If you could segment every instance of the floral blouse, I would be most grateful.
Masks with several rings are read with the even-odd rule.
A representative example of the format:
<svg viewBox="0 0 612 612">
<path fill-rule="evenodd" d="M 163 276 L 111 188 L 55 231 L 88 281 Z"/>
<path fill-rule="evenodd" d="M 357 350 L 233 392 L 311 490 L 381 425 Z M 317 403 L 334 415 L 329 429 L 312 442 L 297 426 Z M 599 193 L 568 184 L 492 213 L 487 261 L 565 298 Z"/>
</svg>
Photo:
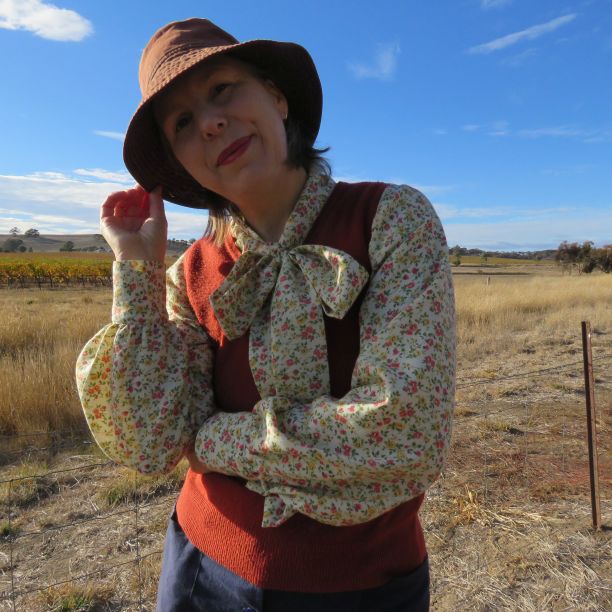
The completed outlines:
<svg viewBox="0 0 612 612">
<path fill-rule="evenodd" d="M 422 194 L 408 186 L 387 186 L 382 196 L 373 222 L 369 250 L 371 275 L 350 255 L 330 247 L 302 244 L 335 184 L 328 176 L 310 176 L 278 243 L 267 244 L 242 223 L 232 223 L 232 233 L 242 254 L 219 289 L 211 297 L 211 305 L 227 337 L 234 338 L 249 330 L 249 362 L 261 399 L 250 412 L 217 412 L 212 391 L 212 344 L 189 303 L 181 258 L 167 271 L 165 286 L 163 264 L 143 261 L 114 262 L 114 300 L 112 321 L 85 345 L 77 363 L 77 384 L 87 421 L 100 447 L 114 460 L 148 474 L 171 470 L 194 443 L 197 456 L 210 470 L 246 479 L 246 487 L 265 496 L 263 526 L 278 526 L 297 511 L 329 525 L 348 525 L 367 521 L 424 492 L 440 474 L 448 449 L 454 400 L 455 331 L 453 291 L 445 236 L 433 207 Z M 360 309 L 360 352 L 352 376 L 352 389 L 341 399 L 330 395 L 323 313 L 341 319 L 367 283 L 368 287 Z"/>
</svg>

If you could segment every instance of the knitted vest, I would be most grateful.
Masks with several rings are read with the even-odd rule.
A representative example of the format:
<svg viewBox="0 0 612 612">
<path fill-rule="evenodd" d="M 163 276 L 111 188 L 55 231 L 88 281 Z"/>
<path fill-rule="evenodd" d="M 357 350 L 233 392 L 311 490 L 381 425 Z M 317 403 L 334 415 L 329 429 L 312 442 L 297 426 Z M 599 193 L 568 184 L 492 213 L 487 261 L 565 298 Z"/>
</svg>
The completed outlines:
<svg viewBox="0 0 612 612">
<path fill-rule="evenodd" d="M 263 497 L 246 489 L 243 480 L 216 473 L 202 475 L 189 471 L 177 503 L 178 521 L 190 541 L 210 558 L 259 588 L 303 592 L 332 592 L 363 589 L 379 586 L 396 576 L 406 574 L 422 563 L 426 555 L 425 542 L 417 514 L 424 496 L 418 497 L 366 523 L 345 527 L 328 526 L 298 513 L 276 528 L 262 528 Z M 199 321 L 216 343 L 214 378 L 215 399 L 219 409 L 226 412 L 250 411 L 260 398 L 248 362 L 249 332 L 232 341 L 224 336 L 209 303 L 209 296 L 223 281 L 241 254 L 230 237 L 222 248 L 216 247 L 210 240 L 200 239 L 185 253 L 184 266 L 189 299 Z M 347 252 L 371 273 L 368 251 L 372 223 L 381 195 L 387 185 L 380 183 L 338 183 L 323 208 L 304 243 L 325 245 Z M 325 328 L 328 350 L 331 395 L 340 398 L 350 390 L 352 373 L 359 351 L 359 309 L 367 286 L 342 321 L 325 317 Z"/>
</svg>

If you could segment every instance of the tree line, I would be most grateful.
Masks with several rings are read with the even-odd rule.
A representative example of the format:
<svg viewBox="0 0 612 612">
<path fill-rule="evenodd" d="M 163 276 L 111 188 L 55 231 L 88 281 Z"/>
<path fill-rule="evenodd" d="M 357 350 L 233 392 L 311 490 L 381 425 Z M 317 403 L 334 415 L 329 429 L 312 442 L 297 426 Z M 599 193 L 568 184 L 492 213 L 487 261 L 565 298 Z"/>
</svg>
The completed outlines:
<svg viewBox="0 0 612 612">
<path fill-rule="evenodd" d="M 574 242 L 563 241 L 559 246 L 555 255 L 555 260 L 560 264 L 566 267 L 577 269 L 579 273 L 590 273 L 597 269 L 607 273 L 612 272 L 612 244 L 602 246 L 601 248 L 595 248 L 593 241 L 586 241 L 581 244 Z"/>
</svg>

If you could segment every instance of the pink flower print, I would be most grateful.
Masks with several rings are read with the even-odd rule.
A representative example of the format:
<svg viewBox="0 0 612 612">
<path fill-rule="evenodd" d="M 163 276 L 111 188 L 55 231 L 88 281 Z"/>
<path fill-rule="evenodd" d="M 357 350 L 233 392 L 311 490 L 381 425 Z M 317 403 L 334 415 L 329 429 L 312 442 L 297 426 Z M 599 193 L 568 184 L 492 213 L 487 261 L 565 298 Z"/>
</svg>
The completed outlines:
<svg viewBox="0 0 612 612">
<path fill-rule="evenodd" d="M 383 443 L 383 438 L 379 431 L 375 431 L 370 434 L 370 438 L 373 442 L 378 443 Z"/>
<path fill-rule="evenodd" d="M 410 325 L 406 332 L 408 336 L 409 335 L 412 335 L 417 331 L 418 327 L 419 326 L 415 323 L 414 323 Z"/>
<path fill-rule="evenodd" d="M 319 348 L 317 348 L 313 351 L 313 355 L 318 359 L 321 359 L 325 357 L 325 352 Z"/>
<path fill-rule="evenodd" d="M 311 326 L 307 326 L 301 333 L 301 338 L 309 340 L 313 340 L 315 335 L 315 329 Z"/>
</svg>

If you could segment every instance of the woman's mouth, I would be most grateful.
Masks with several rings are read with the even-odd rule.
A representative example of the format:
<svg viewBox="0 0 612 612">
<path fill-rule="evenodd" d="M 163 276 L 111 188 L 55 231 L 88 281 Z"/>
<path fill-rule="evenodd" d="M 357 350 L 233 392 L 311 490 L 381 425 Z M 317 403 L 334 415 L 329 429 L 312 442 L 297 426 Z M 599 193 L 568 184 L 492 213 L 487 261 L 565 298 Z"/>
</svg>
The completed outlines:
<svg viewBox="0 0 612 612">
<path fill-rule="evenodd" d="M 217 166 L 227 165 L 239 158 L 248 148 L 251 142 L 252 136 L 246 136 L 233 142 L 220 153 L 217 160 Z"/>
</svg>

